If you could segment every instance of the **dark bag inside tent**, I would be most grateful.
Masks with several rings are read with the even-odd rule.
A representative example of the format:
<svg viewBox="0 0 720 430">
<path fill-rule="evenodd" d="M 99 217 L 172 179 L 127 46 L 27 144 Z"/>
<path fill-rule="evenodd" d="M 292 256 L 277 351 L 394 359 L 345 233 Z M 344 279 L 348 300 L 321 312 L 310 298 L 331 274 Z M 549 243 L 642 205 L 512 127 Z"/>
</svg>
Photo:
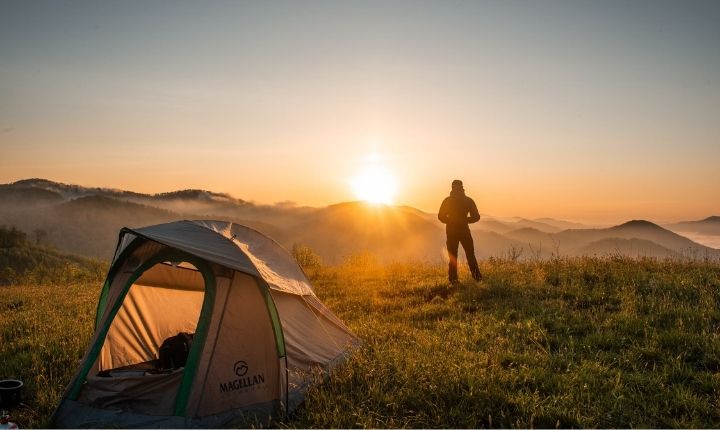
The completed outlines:
<svg viewBox="0 0 720 430">
<path fill-rule="evenodd" d="M 159 349 L 158 368 L 162 370 L 178 369 L 185 366 L 193 339 L 193 334 L 189 333 L 180 333 L 176 335 L 165 339 Z"/>
</svg>

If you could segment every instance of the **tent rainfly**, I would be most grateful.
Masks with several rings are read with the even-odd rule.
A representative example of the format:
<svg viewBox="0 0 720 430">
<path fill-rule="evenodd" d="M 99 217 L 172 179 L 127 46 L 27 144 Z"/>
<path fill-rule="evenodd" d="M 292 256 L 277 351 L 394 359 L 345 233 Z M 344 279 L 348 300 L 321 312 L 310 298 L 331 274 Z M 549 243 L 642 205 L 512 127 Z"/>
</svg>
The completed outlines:
<svg viewBox="0 0 720 430">
<path fill-rule="evenodd" d="M 268 422 L 293 410 L 301 403 L 308 387 L 326 376 L 360 342 L 349 329 L 318 300 L 308 279 L 289 253 L 269 238 L 245 226 L 221 221 L 180 221 L 136 229 L 122 228 L 116 251 L 98 302 L 95 331 L 87 351 L 52 418 L 52 426 L 73 428 L 86 427 L 217 427 L 235 424 Z"/>
</svg>

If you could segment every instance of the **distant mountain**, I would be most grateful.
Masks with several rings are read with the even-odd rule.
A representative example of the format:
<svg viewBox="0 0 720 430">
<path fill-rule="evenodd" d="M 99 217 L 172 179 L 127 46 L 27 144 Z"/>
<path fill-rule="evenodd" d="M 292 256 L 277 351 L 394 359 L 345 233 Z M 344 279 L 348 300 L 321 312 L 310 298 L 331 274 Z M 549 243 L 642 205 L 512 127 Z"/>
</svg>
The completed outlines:
<svg viewBox="0 0 720 430">
<path fill-rule="evenodd" d="M 496 232 L 496 233 L 503 234 L 517 229 L 518 227 L 510 225 L 492 218 L 483 217 L 481 220 L 476 223 L 471 225 L 471 230 L 480 230 Z"/>
<path fill-rule="evenodd" d="M 165 210 L 99 195 L 89 195 L 33 211 L 25 209 L 12 213 L 5 212 L 0 223 L 15 226 L 27 232 L 42 230 L 46 235 L 45 242 L 66 252 L 87 256 L 107 258 L 111 257 L 114 251 L 119 229 L 125 226 L 134 227 L 165 222 L 178 219 L 177 215 Z"/>
<path fill-rule="evenodd" d="M 361 251 L 370 251 L 386 261 L 420 260 L 433 261 L 438 260 L 441 254 L 444 237 L 439 222 L 433 223 L 423 216 L 414 208 L 389 206 L 377 206 L 359 202 L 349 202 L 332 205 L 318 210 L 309 216 L 303 217 L 301 222 L 291 226 L 293 241 L 310 247 L 315 250 L 328 262 L 336 262 L 349 255 Z"/>
<path fill-rule="evenodd" d="M 702 220 L 694 221 L 687 221 L 666 225 L 667 228 L 673 231 L 682 232 L 689 232 L 699 234 L 715 236 L 720 236 L 720 216 L 711 216 Z"/>
<path fill-rule="evenodd" d="M 42 192 L 55 194 L 65 200 L 71 200 L 91 196 L 103 196 L 145 205 L 150 204 L 157 206 L 176 205 L 171 210 L 176 209 L 181 202 L 205 203 L 206 205 L 215 205 L 219 207 L 252 205 L 250 203 L 234 198 L 227 194 L 195 189 L 182 190 L 151 195 L 108 188 L 86 187 L 55 182 L 38 178 L 18 181 L 10 184 L 0 185 L 0 190 L 12 191 L 19 197 L 24 194 L 28 196 Z"/>
<path fill-rule="evenodd" d="M 218 193 L 197 189 L 188 189 L 171 192 L 159 193 L 154 195 L 155 198 L 159 200 L 195 200 L 219 202 L 228 202 L 238 204 L 244 204 L 248 203 L 240 199 L 236 199 L 225 193 Z"/>
<path fill-rule="evenodd" d="M 679 252 L 698 250 L 701 251 L 707 248 L 682 236 L 663 228 L 658 225 L 648 221 L 642 220 L 632 220 L 620 225 L 607 229 L 615 237 L 630 239 L 634 238 L 638 239 L 642 239 L 654 242 L 666 248 Z"/>
<path fill-rule="evenodd" d="M 157 207 L 182 215 L 206 216 L 214 215 L 222 217 L 249 219 L 263 222 L 282 223 L 288 221 L 288 216 L 293 216 L 297 213 L 313 212 L 314 208 L 300 207 L 285 205 L 259 205 L 240 199 L 234 198 L 228 194 L 196 189 L 190 189 L 154 194 L 145 194 L 108 188 L 88 187 L 60 183 L 44 179 L 29 179 L 18 181 L 10 184 L 0 185 L 0 192 L 12 193 L 16 197 L 12 204 L 25 205 L 34 197 L 42 193 L 51 193 L 55 196 L 67 201 L 90 196 L 102 196 L 147 206 Z"/>
<path fill-rule="evenodd" d="M 697 221 L 688 221 L 671 224 L 664 226 L 668 229 L 703 245 L 716 249 L 720 249 L 720 216 L 713 216 Z"/>
<path fill-rule="evenodd" d="M 585 229 L 593 227 L 588 225 L 575 222 L 572 222 L 563 220 L 559 220 L 551 218 L 540 218 L 532 220 L 538 222 L 555 227 L 560 231 L 570 229 Z"/>
<path fill-rule="evenodd" d="M 516 222 L 516 225 L 520 228 L 531 228 L 542 232 L 549 233 L 555 233 L 564 229 L 560 228 L 548 223 L 538 221 L 534 220 L 525 219 L 521 219 Z"/>
<path fill-rule="evenodd" d="M 156 206 L 164 209 L 183 214 L 188 213 L 198 214 L 235 212 L 253 210 L 256 206 L 249 202 L 239 199 L 234 198 L 227 194 L 195 189 L 187 189 L 178 191 L 148 195 L 144 195 L 130 199 L 137 203 Z"/>
<path fill-rule="evenodd" d="M 548 233 L 555 233 L 561 231 L 562 229 L 546 223 L 520 218 L 513 220 L 501 220 L 490 217 L 484 217 L 477 223 L 472 225 L 471 229 L 478 229 L 497 232 L 502 234 L 513 231 L 525 228 L 532 228 L 532 229 Z"/>
<path fill-rule="evenodd" d="M 607 239 L 640 239 L 651 242 L 668 249 L 680 255 L 689 256 L 706 253 L 712 256 L 720 256 L 720 252 L 694 242 L 687 238 L 672 232 L 648 221 L 642 220 L 633 220 L 620 225 L 604 229 L 573 229 L 560 232 L 556 236 L 561 246 L 571 254 L 582 254 L 590 243 Z"/>
<path fill-rule="evenodd" d="M 66 184 L 38 178 L 20 180 L 13 183 L 0 186 L 1 187 L 19 189 L 30 189 L 51 191 L 60 195 L 65 199 L 74 199 L 90 195 L 104 195 L 122 199 L 123 198 L 140 197 L 145 195 L 133 192 L 121 190 L 105 188 L 90 188 L 77 185 Z"/>
<path fill-rule="evenodd" d="M 423 260 L 438 261 L 446 260 L 444 227 L 434 215 L 408 206 L 377 206 L 359 202 L 348 202 L 317 208 L 288 205 L 259 205 L 221 193 L 195 189 L 182 190 L 151 195 L 112 189 L 84 187 L 58 183 L 42 179 L 30 179 L 0 186 L 0 225 L 15 226 L 30 235 L 36 235 L 46 244 L 70 253 L 107 259 L 113 255 L 119 229 L 125 226 L 137 227 L 183 219 L 220 219 L 248 225 L 268 235 L 289 249 L 296 244 L 309 246 L 327 262 L 335 263 L 352 254 L 368 251 L 387 261 Z M 560 230 L 565 226 L 587 226 L 548 218 L 532 220 L 522 218 L 502 219 L 484 215 L 480 222 L 472 225 L 476 254 L 480 258 L 510 256 L 522 258 L 544 258 L 559 254 L 563 256 L 609 254 L 637 256 L 708 256 L 720 258 L 720 251 L 699 244 L 648 221 L 636 220 L 610 228 L 577 228 Z M 718 216 L 697 222 L 708 226 L 718 222 Z"/>
<path fill-rule="evenodd" d="M 26 189 L 10 187 L 4 185 L 0 185 L 0 202 L 3 202 L 0 206 L 0 211 L 14 207 L 32 207 L 45 206 L 59 203 L 65 200 L 62 195 L 54 191 L 38 188 L 31 187 Z"/>
</svg>

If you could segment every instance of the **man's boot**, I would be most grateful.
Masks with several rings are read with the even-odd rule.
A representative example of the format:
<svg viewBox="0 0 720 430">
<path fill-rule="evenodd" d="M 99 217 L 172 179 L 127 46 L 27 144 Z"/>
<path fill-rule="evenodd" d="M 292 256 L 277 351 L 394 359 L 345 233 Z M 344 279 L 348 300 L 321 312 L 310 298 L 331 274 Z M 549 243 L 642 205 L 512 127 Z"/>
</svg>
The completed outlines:
<svg viewBox="0 0 720 430">
<path fill-rule="evenodd" d="M 475 281 L 478 282 L 482 280 L 482 275 L 479 269 L 480 268 L 472 268 L 471 271 L 472 276 Z"/>
</svg>

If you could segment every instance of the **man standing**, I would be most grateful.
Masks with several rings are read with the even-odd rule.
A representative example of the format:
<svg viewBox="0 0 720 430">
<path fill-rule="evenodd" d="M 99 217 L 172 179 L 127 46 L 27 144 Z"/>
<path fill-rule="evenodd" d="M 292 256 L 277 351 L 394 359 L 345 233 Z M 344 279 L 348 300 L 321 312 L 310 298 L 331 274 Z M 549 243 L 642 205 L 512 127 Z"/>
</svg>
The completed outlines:
<svg viewBox="0 0 720 430">
<path fill-rule="evenodd" d="M 446 231 L 447 239 L 446 244 L 449 257 L 449 282 L 454 283 L 458 282 L 457 267 L 457 260 L 459 244 L 463 246 L 473 279 L 479 281 L 481 276 L 477 261 L 474 254 L 474 243 L 469 227 L 469 223 L 475 223 L 481 219 L 475 202 L 465 195 L 462 181 L 455 179 L 452 183 L 452 188 L 449 196 L 443 200 L 437 218 L 446 225 Z"/>
</svg>

